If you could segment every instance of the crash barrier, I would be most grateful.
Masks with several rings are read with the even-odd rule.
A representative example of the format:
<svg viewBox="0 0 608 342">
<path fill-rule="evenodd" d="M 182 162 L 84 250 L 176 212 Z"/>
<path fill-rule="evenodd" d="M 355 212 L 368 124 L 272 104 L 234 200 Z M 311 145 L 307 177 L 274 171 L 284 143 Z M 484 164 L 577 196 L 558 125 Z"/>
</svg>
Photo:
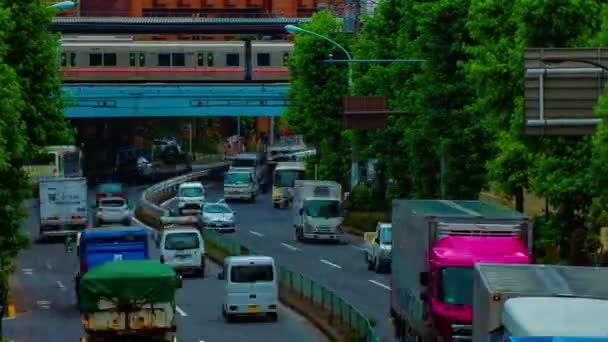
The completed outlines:
<svg viewBox="0 0 608 342">
<path fill-rule="evenodd" d="M 341 323 L 348 327 L 352 335 L 349 340 L 354 341 L 381 342 L 375 334 L 371 322 L 351 304 L 339 296 L 334 291 L 314 280 L 298 272 L 293 271 L 283 266 L 278 267 L 281 291 L 288 290 L 314 306 L 331 325 L 335 326 Z M 160 204 L 174 196 L 179 185 L 184 182 L 200 180 L 227 168 L 228 163 L 218 163 L 216 164 L 209 164 L 207 169 L 167 180 L 149 187 L 142 195 L 140 202 L 135 212 L 137 218 L 151 227 L 162 229 L 163 225 L 162 217 L 171 215 L 167 209 L 162 208 Z M 224 256 L 249 255 L 261 255 L 242 245 L 232 238 L 210 230 L 203 230 L 203 236 L 208 249 L 214 249 Z"/>
<path fill-rule="evenodd" d="M 350 303 L 339 296 L 333 291 L 327 287 L 301 273 L 290 270 L 282 266 L 278 266 L 279 280 L 282 290 L 287 290 L 314 305 L 317 309 L 321 309 L 323 316 L 330 324 L 334 326 L 341 323 L 346 325 L 353 334 L 347 339 L 351 341 L 380 342 L 380 339 L 375 335 L 373 327 L 370 321 Z M 261 255 L 261 254 L 242 245 L 232 238 L 211 230 L 204 230 L 203 235 L 206 244 L 223 252 L 224 256 L 249 255 Z"/>
</svg>

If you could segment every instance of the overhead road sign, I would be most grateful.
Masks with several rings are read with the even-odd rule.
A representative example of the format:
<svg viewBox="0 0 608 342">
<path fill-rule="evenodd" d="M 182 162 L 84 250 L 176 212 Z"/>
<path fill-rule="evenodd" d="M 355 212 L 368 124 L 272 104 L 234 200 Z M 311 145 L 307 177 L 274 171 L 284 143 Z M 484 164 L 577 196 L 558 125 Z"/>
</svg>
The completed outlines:
<svg viewBox="0 0 608 342">
<path fill-rule="evenodd" d="M 211 34 L 254 33 L 261 34 L 284 33 L 284 25 L 297 25 L 309 23 L 311 18 L 198 18 L 176 17 L 56 17 L 50 26 L 50 30 L 54 32 L 77 34 L 203 34 Z"/>
<path fill-rule="evenodd" d="M 604 85 L 608 76 L 608 49 L 602 48 L 534 48 L 525 50 L 524 54 L 525 72 L 525 131 L 527 135 L 578 136 L 593 134 L 599 121 L 594 109 L 597 104 L 598 98 L 604 91 Z"/>
</svg>

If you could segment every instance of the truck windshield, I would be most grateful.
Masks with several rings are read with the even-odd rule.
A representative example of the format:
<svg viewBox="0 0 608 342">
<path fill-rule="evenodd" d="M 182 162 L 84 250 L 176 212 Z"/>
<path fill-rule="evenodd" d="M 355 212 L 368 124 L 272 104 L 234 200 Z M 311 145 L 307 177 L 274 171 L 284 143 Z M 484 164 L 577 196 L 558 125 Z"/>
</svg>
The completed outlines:
<svg viewBox="0 0 608 342">
<path fill-rule="evenodd" d="M 165 249 L 172 250 L 195 249 L 199 247 L 199 241 L 197 233 L 173 233 L 167 235 L 165 239 Z"/>
<path fill-rule="evenodd" d="M 180 196 L 183 197 L 199 197 L 203 196 L 204 192 L 202 188 L 196 187 L 188 187 L 180 189 Z"/>
<path fill-rule="evenodd" d="M 440 270 L 439 279 L 439 284 L 437 294 L 437 300 L 442 303 L 449 304 L 459 304 L 472 305 L 473 291 L 473 267 L 445 267 Z"/>
<path fill-rule="evenodd" d="M 307 216 L 314 217 L 321 217 L 325 218 L 340 217 L 341 215 L 340 205 L 338 201 L 334 200 L 311 200 L 306 202 L 306 212 Z"/>
<path fill-rule="evenodd" d="M 227 173 L 225 178 L 224 181 L 225 184 L 247 184 L 251 182 L 250 178 L 249 173 Z"/>
<path fill-rule="evenodd" d="M 380 242 L 383 244 L 391 244 L 392 242 L 392 229 L 390 228 L 383 228 L 385 229 L 381 229 L 380 236 Z"/>
<path fill-rule="evenodd" d="M 273 183 L 275 187 L 294 187 L 295 180 L 299 180 L 304 179 L 305 172 L 300 170 L 280 170 L 275 172 Z"/>
<path fill-rule="evenodd" d="M 273 269 L 271 265 L 249 265 L 245 266 L 232 266 L 230 274 L 231 282 L 240 283 L 267 282 L 273 281 Z"/>
</svg>

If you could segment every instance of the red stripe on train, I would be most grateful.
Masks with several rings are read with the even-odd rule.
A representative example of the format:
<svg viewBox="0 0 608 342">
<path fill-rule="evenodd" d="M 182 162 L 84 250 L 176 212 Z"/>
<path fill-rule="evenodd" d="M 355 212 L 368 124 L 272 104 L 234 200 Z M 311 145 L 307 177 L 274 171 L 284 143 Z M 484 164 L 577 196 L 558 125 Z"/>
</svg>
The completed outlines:
<svg viewBox="0 0 608 342">
<path fill-rule="evenodd" d="M 146 73 L 232 73 L 245 72 L 244 68 L 62 68 L 60 72 L 69 73 Z M 253 68 L 253 72 L 258 73 L 289 73 L 289 68 Z"/>
</svg>

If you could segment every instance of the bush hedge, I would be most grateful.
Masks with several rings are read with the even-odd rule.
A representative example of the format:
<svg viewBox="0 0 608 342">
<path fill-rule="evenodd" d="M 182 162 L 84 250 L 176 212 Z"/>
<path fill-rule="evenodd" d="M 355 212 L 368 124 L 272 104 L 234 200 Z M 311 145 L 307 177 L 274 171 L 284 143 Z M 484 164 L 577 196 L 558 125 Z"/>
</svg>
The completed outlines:
<svg viewBox="0 0 608 342">
<path fill-rule="evenodd" d="M 391 222 L 391 217 L 390 212 L 362 211 L 356 211 L 348 210 L 345 214 L 344 224 L 362 232 L 366 232 L 375 231 L 375 228 L 378 222 Z"/>
</svg>

